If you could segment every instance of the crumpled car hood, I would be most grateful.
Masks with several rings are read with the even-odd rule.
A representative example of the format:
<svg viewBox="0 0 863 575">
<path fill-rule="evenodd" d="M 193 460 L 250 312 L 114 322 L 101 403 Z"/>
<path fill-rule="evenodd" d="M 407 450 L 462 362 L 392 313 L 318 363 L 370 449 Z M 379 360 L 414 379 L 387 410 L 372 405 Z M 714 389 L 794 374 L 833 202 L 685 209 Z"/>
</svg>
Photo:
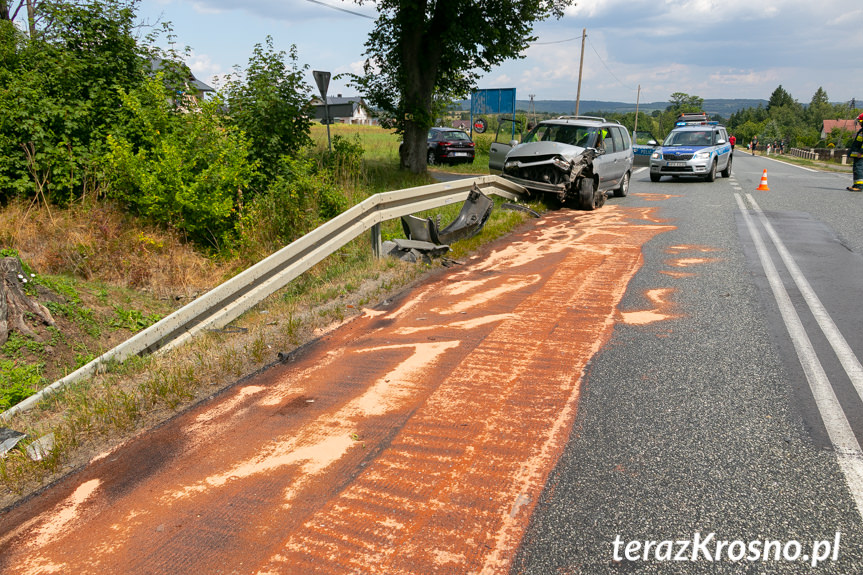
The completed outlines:
<svg viewBox="0 0 863 575">
<path fill-rule="evenodd" d="M 557 142 L 531 142 L 515 146 L 507 155 L 507 160 L 516 159 L 524 161 L 530 161 L 531 156 L 541 156 L 560 155 L 568 159 L 574 158 L 582 154 L 585 150 L 585 148 Z"/>
</svg>

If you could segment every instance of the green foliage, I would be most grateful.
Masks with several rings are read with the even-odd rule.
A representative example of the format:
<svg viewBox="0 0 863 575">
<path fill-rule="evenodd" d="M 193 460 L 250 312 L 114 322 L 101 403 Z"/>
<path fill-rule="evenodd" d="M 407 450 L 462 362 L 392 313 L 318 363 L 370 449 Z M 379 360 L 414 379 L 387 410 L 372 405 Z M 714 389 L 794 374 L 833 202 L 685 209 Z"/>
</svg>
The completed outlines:
<svg viewBox="0 0 863 575">
<path fill-rule="evenodd" d="M 311 143 L 310 132 L 311 119 L 310 88 L 304 81 L 304 73 L 308 67 L 299 65 L 296 46 L 292 46 L 289 53 L 274 50 L 272 37 L 267 36 L 264 46 L 257 43 L 244 74 L 238 69 L 230 77 L 224 91 L 229 113 L 229 124 L 242 131 L 251 142 L 250 157 L 259 164 L 259 171 L 253 182 L 252 191 L 261 191 L 279 175 L 280 159 L 283 155 L 295 155 L 305 146 Z M 288 56 L 290 64 L 284 59 Z"/>
<path fill-rule="evenodd" d="M 366 44 L 364 71 L 362 75 L 350 74 L 352 83 L 388 118 L 398 133 L 405 135 L 406 162 L 414 172 L 425 171 L 425 134 L 444 103 L 467 95 L 475 86 L 476 70 L 490 71 L 492 67 L 506 60 L 521 57 L 522 53 L 535 38 L 532 34 L 534 22 L 553 16 L 560 17 L 572 0 L 480 0 L 469 2 L 430 2 L 424 11 L 413 4 L 392 0 L 383 0 L 376 3 L 379 16 Z"/>
<path fill-rule="evenodd" d="M 779 85 L 770 96 L 767 107 L 767 111 L 769 112 L 773 109 L 781 107 L 786 107 L 799 106 L 792 96 L 780 85 Z"/>
<path fill-rule="evenodd" d="M 242 227 L 247 241 L 252 241 L 271 248 L 286 245 L 313 229 L 322 222 L 343 211 L 347 202 L 331 182 L 329 173 L 317 169 L 315 161 L 311 158 L 283 156 L 279 164 L 279 172 L 275 180 L 265 192 L 256 196 L 246 207 L 242 222 Z"/>
<path fill-rule="evenodd" d="M 3 411 L 34 394 L 43 383 L 43 378 L 41 372 L 41 366 L 35 365 L 20 364 L 16 361 L 0 359 L 0 411 Z"/>
<path fill-rule="evenodd" d="M 109 325 L 116 329 L 125 329 L 132 332 L 136 332 L 146 328 L 160 320 L 162 318 L 157 314 L 150 314 L 145 316 L 140 310 L 130 309 L 128 310 L 119 306 L 114 306 L 115 316 L 109 321 Z"/>
<path fill-rule="evenodd" d="M 42 27 L 36 38 L 26 39 L 8 22 L 0 22 L 0 202 L 16 195 L 44 194 L 46 200 L 62 203 L 79 196 L 94 186 L 97 178 L 94 161 L 102 152 L 105 135 L 116 119 L 119 108 L 117 88 L 129 89 L 141 81 L 144 60 L 134 37 L 134 0 L 91 0 L 84 2 L 40 2 Z"/>
<path fill-rule="evenodd" d="M 155 222 L 180 229 L 193 241 L 220 249 L 232 243 L 240 194 L 256 175 L 256 164 L 249 160 L 251 144 L 238 129 L 226 123 L 220 113 L 222 102 L 217 98 L 201 102 L 186 102 L 187 113 L 176 110 L 171 102 L 160 73 L 131 92 L 120 92 L 123 107 L 130 115 L 123 133 L 107 137 L 110 151 L 104 156 L 104 165 L 109 178 L 109 195 L 125 202 L 137 212 Z"/>
<path fill-rule="evenodd" d="M 703 98 L 680 92 L 676 92 L 670 95 L 670 104 L 666 111 L 672 112 L 675 117 L 682 113 L 690 113 L 703 111 Z"/>
</svg>

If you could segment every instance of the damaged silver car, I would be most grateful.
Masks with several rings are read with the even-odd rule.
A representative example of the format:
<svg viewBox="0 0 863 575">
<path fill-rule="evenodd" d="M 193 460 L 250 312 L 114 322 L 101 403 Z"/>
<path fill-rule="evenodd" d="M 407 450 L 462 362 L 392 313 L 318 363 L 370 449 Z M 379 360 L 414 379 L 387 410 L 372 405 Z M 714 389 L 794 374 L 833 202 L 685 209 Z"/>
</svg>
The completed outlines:
<svg viewBox="0 0 863 575">
<path fill-rule="evenodd" d="M 592 116 L 563 116 L 556 119 L 541 121 L 525 135 L 520 144 L 514 140 L 507 145 L 497 142 L 491 145 L 489 166 L 491 171 L 500 171 L 504 177 L 533 191 L 553 194 L 563 203 L 591 211 L 602 206 L 609 191 L 616 196 L 627 196 L 633 164 L 633 150 L 628 131 L 619 123 Z"/>
</svg>

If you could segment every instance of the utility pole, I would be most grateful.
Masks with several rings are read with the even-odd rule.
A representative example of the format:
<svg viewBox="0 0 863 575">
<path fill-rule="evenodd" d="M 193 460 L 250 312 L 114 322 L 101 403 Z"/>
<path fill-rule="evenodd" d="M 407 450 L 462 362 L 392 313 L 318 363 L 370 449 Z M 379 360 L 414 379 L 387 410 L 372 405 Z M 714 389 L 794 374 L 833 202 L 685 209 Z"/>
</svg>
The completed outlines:
<svg viewBox="0 0 863 575">
<path fill-rule="evenodd" d="M 529 114 L 532 113 L 533 117 L 533 121 L 535 125 L 536 122 L 536 116 L 535 105 L 534 101 L 535 97 L 534 93 L 529 95 L 530 101 L 530 107 Z"/>
<path fill-rule="evenodd" d="M 637 95 L 636 110 L 634 126 L 633 135 L 637 132 L 638 122 L 638 118 L 640 98 L 640 83 L 638 86 Z"/>
<path fill-rule="evenodd" d="M 584 28 L 582 38 L 580 60 L 578 81 L 577 96 L 575 111 L 575 115 L 578 116 L 579 114 L 581 87 L 584 55 L 584 51 L 586 35 L 586 28 Z"/>
</svg>

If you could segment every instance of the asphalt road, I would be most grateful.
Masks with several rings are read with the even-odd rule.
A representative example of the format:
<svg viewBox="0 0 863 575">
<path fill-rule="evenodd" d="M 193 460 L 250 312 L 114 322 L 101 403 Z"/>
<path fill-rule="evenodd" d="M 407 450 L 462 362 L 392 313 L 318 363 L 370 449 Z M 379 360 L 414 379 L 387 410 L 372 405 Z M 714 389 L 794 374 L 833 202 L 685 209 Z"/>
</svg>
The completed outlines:
<svg viewBox="0 0 863 575">
<path fill-rule="evenodd" d="M 620 309 L 642 309 L 651 290 L 670 289 L 674 318 L 645 325 L 618 324 L 610 340 L 587 370 L 574 431 L 533 516 L 511 572 L 523 574 L 688 573 L 863 573 L 863 545 L 859 442 L 863 440 L 862 399 L 851 382 L 860 378 L 853 359 L 863 357 L 863 236 L 863 195 L 845 191 L 850 175 L 814 172 L 737 152 L 732 177 L 711 183 L 667 179 L 651 184 L 644 170 L 634 177 L 630 198 L 610 202 L 649 206 L 662 195 L 660 215 L 676 227 L 645 245 L 645 264 L 630 284 Z M 848 347 L 835 350 L 816 318 L 835 327 Z M 764 224 L 768 223 L 796 274 L 797 283 Z M 766 168 L 769 191 L 756 191 Z M 804 291 L 821 303 L 810 305 Z"/>
<path fill-rule="evenodd" d="M 596 213 L 559 210 L 492 244 L 461 266 L 440 271 L 394 301 L 386 301 L 266 370 L 95 460 L 31 500 L 0 515 L 0 573 L 191 573 L 377 574 L 842 573 L 863 573 L 860 368 L 857 358 L 863 357 L 863 311 L 858 304 L 863 276 L 862 195 L 844 191 L 849 176 L 808 171 L 737 152 L 732 177 L 711 183 L 666 180 L 651 184 L 645 171 L 636 172 L 628 198 L 612 198 Z M 770 191 L 755 191 L 766 168 Z"/>
</svg>

